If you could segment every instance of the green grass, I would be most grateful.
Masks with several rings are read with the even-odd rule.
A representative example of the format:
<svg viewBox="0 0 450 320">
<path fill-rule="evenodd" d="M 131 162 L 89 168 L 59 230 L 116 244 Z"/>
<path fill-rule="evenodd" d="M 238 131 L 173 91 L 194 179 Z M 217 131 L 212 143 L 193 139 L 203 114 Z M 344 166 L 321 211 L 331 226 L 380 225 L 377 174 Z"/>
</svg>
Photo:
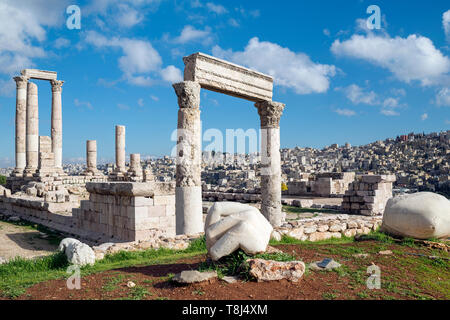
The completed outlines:
<svg viewBox="0 0 450 320">
<path fill-rule="evenodd" d="M 6 177 L 2 175 L 0 175 L 0 185 L 5 185 L 6 183 Z"/>
<path fill-rule="evenodd" d="M 148 296 L 152 294 L 145 288 L 140 286 L 136 286 L 130 289 L 130 291 L 129 296 L 131 300 L 141 300 Z"/>
<path fill-rule="evenodd" d="M 124 278 L 124 275 L 121 275 L 121 274 L 114 277 L 111 277 L 108 281 L 102 288 L 104 291 L 109 292 L 116 290 L 118 288 L 118 284 L 122 282 Z"/>
<path fill-rule="evenodd" d="M 0 265 L 0 295 L 9 298 L 15 298 L 23 293 L 26 288 L 43 281 L 55 279 L 63 279 L 71 276 L 65 272 L 69 265 L 65 256 L 63 253 L 56 253 L 52 255 L 31 260 L 24 259 L 19 257 L 12 260 L 5 264 Z M 83 276 L 108 270 L 133 266 L 142 266 L 156 264 L 164 264 L 171 263 L 180 259 L 193 257 L 206 253 L 205 238 L 201 238 L 193 241 L 187 249 L 178 251 L 164 248 L 129 252 L 123 251 L 106 255 L 105 258 L 97 262 L 92 266 L 86 266 L 81 269 L 81 276 Z"/>
<path fill-rule="evenodd" d="M 282 207 L 284 212 L 291 213 L 301 214 L 304 213 L 314 213 L 318 212 L 319 213 L 336 213 L 340 211 L 330 209 L 314 208 L 301 208 L 292 206 L 284 205 Z"/>
</svg>

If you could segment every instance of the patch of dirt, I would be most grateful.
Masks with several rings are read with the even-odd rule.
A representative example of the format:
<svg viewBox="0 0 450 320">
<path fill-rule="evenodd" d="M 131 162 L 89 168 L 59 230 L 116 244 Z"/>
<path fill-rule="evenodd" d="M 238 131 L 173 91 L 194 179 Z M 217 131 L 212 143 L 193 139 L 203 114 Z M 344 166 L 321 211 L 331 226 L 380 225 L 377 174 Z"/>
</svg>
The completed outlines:
<svg viewBox="0 0 450 320">
<path fill-rule="evenodd" d="M 404 260 L 417 258 L 405 255 L 406 252 L 428 254 L 433 253 L 425 248 L 412 248 L 394 244 L 390 245 L 372 241 L 347 244 L 319 245 L 282 245 L 276 247 L 287 253 L 292 254 L 307 264 L 330 256 L 345 266 L 345 270 L 325 272 L 308 271 L 299 282 L 295 283 L 284 280 L 268 282 L 240 281 L 230 284 L 218 279 L 196 284 L 180 285 L 169 280 L 169 275 L 191 269 L 197 269 L 200 262 L 205 261 L 205 255 L 183 260 L 171 264 L 117 269 L 87 276 L 82 279 L 81 290 L 68 290 L 65 280 L 54 280 L 36 284 L 18 299 L 136 299 L 213 300 L 255 300 L 352 299 L 416 299 L 420 298 L 449 299 L 446 295 L 424 284 L 414 273 L 415 260 Z M 377 265 L 381 271 L 382 289 L 370 290 L 366 288 L 366 268 L 373 264 Z M 439 275 L 441 283 L 450 283 L 450 271 Z M 381 255 L 377 252 L 388 249 L 393 251 L 393 255 Z M 367 258 L 354 257 L 354 253 L 369 253 Z M 127 281 L 134 281 L 136 288 L 127 288 Z"/>
<path fill-rule="evenodd" d="M 0 257 L 9 260 L 17 256 L 25 258 L 33 258 L 51 254 L 57 249 L 56 245 L 50 243 L 48 240 L 41 238 L 39 232 L 28 228 L 1 221 L 0 222 Z"/>
</svg>

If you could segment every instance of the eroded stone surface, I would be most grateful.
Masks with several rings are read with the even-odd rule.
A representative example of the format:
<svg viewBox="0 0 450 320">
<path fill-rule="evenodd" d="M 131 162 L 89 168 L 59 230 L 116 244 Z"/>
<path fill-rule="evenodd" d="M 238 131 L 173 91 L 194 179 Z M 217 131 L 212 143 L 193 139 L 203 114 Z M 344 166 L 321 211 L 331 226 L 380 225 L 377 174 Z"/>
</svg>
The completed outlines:
<svg viewBox="0 0 450 320">
<path fill-rule="evenodd" d="M 247 262 L 249 266 L 249 272 L 252 276 L 256 278 L 258 282 L 263 281 L 270 281 L 277 280 L 286 279 L 293 282 L 297 282 L 303 275 L 305 270 L 305 264 L 301 261 L 296 261 L 280 262 L 271 260 L 257 259 L 249 259 L 245 262 Z"/>
<path fill-rule="evenodd" d="M 181 273 L 177 274 L 173 277 L 173 281 L 184 284 L 196 283 L 205 281 L 216 278 L 218 274 L 214 271 L 208 272 L 201 272 L 194 270 L 190 270 L 188 271 L 182 271 Z"/>
</svg>

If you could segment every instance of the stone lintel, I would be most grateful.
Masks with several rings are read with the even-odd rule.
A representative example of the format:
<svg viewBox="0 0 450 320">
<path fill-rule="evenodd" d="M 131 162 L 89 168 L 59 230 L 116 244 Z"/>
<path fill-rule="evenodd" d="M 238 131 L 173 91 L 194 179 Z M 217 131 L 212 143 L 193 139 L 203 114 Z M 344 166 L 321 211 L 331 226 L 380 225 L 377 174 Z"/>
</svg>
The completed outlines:
<svg viewBox="0 0 450 320">
<path fill-rule="evenodd" d="M 136 197 L 140 196 L 145 197 L 151 197 L 161 195 L 166 195 L 175 194 L 175 184 L 172 182 L 103 182 L 88 182 L 86 184 L 86 188 L 89 193 L 108 195 L 123 196 Z"/>
<path fill-rule="evenodd" d="M 34 69 L 25 69 L 21 71 L 22 75 L 32 79 L 47 80 L 57 80 L 57 72 Z"/>
<path fill-rule="evenodd" d="M 255 102 L 267 100 L 272 100 L 273 88 L 273 79 L 272 77 L 212 56 L 207 55 L 203 53 L 196 53 L 183 58 L 185 66 L 184 75 L 184 80 L 198 82 L 202 88 L 249 100 Z"/>
</svg>

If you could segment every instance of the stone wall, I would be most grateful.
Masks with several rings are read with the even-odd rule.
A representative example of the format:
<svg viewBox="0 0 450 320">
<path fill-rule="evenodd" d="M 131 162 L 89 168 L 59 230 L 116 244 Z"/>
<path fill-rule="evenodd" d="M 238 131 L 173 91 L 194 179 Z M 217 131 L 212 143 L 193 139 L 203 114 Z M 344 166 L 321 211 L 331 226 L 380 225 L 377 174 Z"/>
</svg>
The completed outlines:
<svg viewBox="0 0 450 320">
<path fill-rule="evenodd" d="M 279 228 L 275 228 L 273 238 L 281 238 L 281 236 L 286 235 L 302 241 L 319 241 L 333 238 L 350 237 L 361 234 L 367 234 L 378 229 L 382 221 L 382 217 L 378 216 L 368 217 L 343 214 L 329 214 L 317 212 L 315 217 L 292 220 L 289 221 Z"/>
<path fill-rule="evenodd" d="M 395 175 L 361 175 L 350 185 L 344 196 L 341 208 L 344 211 L 354 214 L 359 214 L 368 216 L 377 215 L 381 215 L 384 211 L 387 202 L 392 196 L 392 185 L 395 180 Z"/>
<path fill-rule="evenodd" d="M 355 172 L 344 172 L 342 173 L 326 173 L 318 174 L 315 180 L 293 181 L 287 183 L 288 190 L 283 193 L 287 195 L 304 196 L 336 197 L 340 197 L 343 196 L 349 185 L 355 178 Z"/>
<path fill-rule="evenodd" d="M 110 182 L 108 183 L 87 183 L 86 188 L 90 195 L 89 200 L 81 201 L 80 209 L 73 209 L 73 216 L 78 229 L 95 232 L 118 241 L 138 241 L 148 238 L 157 230 L 162 231 L 165 236 L 175 236 L 175 190 L 173 184 L 167 183 Z"/>
</svg>

